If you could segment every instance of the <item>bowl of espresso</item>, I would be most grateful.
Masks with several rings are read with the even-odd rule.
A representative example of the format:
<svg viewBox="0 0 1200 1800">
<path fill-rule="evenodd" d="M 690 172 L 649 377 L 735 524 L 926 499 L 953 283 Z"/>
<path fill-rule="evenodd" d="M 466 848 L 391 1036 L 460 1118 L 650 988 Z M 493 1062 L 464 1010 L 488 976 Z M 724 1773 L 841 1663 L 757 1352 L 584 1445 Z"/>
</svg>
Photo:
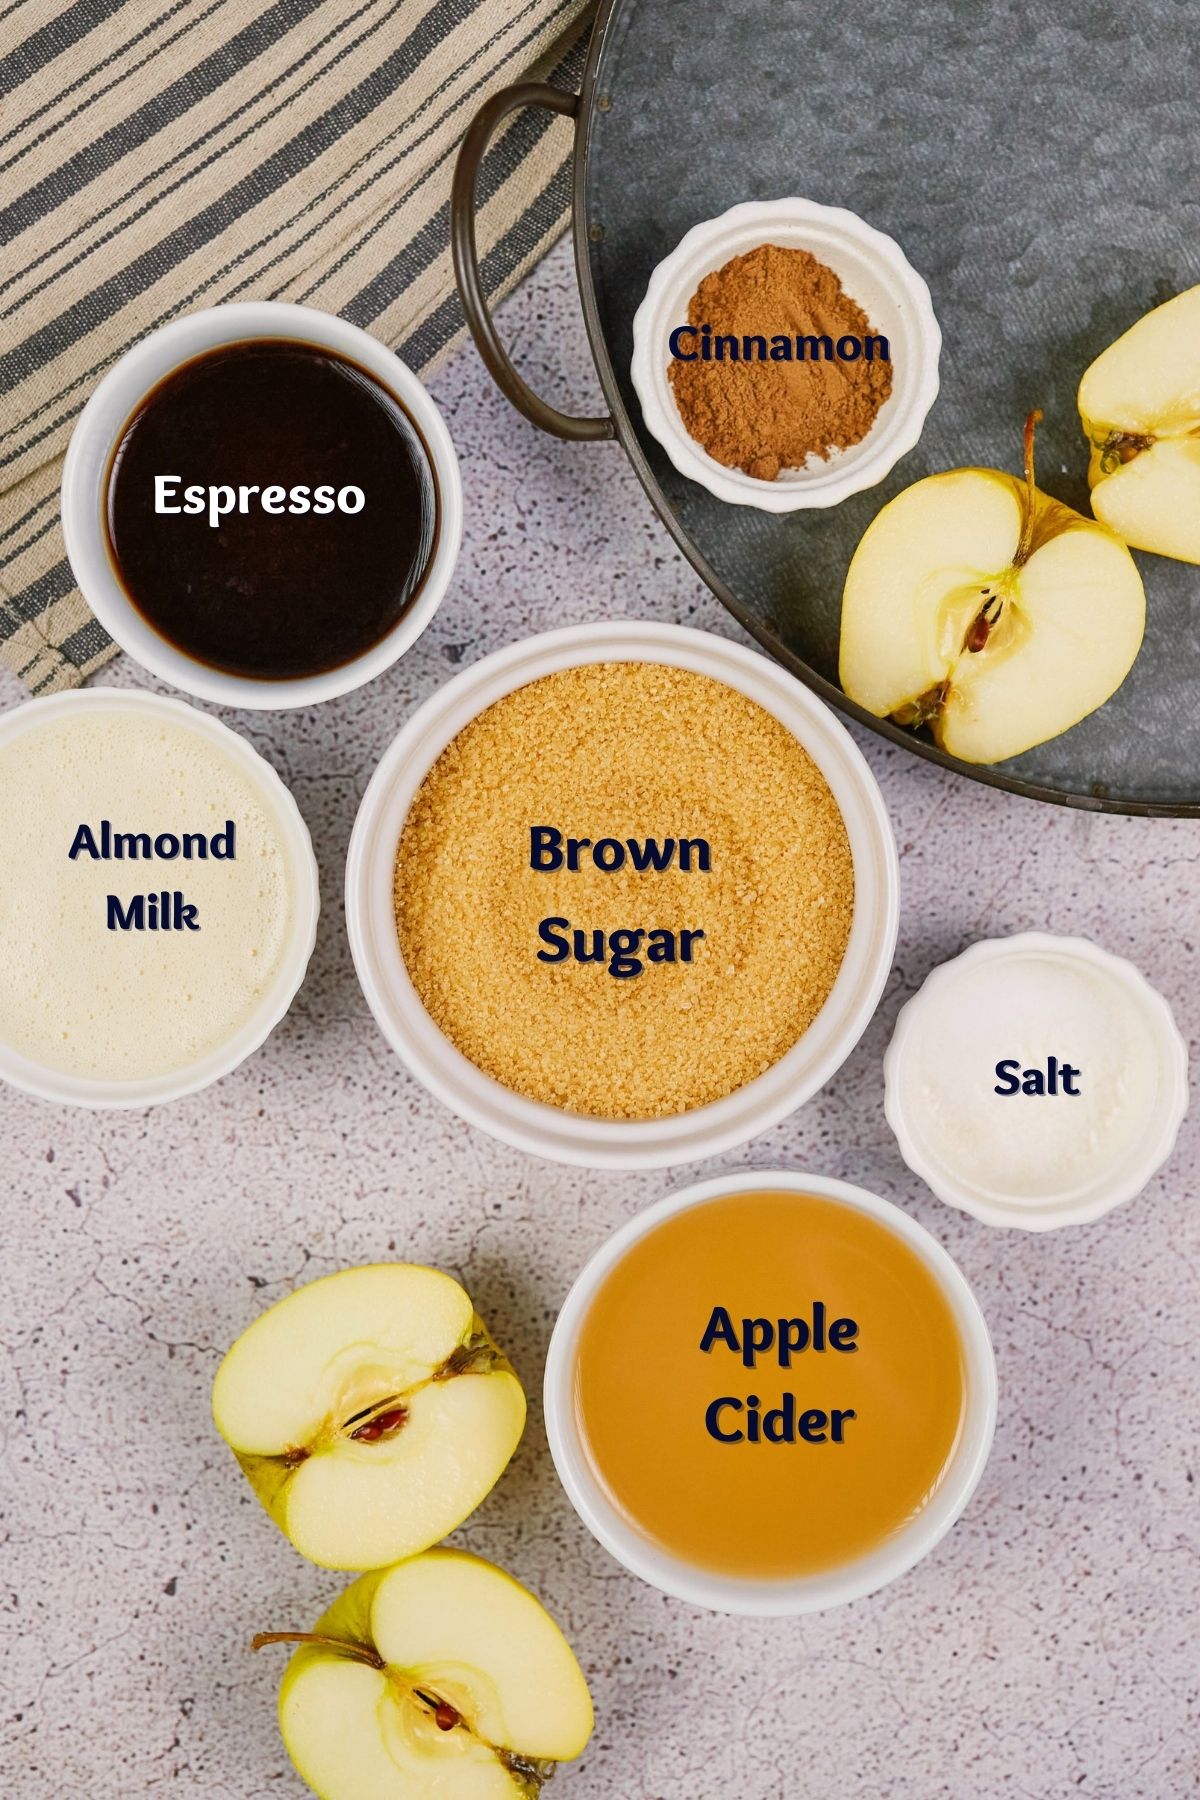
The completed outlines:
<svg viewBox="0 0 1200 1800">
<path fill-rule="evenodd" d="M 360 687 L 392 664 L 426 627 L 451 579 L 461 534 L 461 488 L 455 452 L 440 414 L 420 381 L 392 352 L 354 325 L 312 309 L 273 303 L 238 303 L 180 318 L 132 348 L 108 374 L 79 417 L 64 467 L 62 514 L 69 559 L 85 599 L 118 644 L 151 672 L 192 694 L 221 703 L 261 709 L 308 705 Z"/>
</svg>

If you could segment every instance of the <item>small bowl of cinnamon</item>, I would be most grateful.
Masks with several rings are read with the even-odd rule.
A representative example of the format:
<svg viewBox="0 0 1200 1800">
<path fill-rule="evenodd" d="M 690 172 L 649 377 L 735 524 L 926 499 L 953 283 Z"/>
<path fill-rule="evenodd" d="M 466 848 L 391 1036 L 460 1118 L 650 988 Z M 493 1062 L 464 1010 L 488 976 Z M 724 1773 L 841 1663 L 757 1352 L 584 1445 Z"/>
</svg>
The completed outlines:
<svg viewBox="0 0 1200 1800">
<path fill-rule="evenodd" d="M 634 322 L 633 380 L 647 426 L 680 472 L 728 502 L 778 513 L 832 505 L 881 481 L 918 440 L 937 392 L 941 336 L 927 286 L 895 241 L 847 210 L 797 198 L 745 203 L 693 228 L 656 268 Z"/>
</svg>

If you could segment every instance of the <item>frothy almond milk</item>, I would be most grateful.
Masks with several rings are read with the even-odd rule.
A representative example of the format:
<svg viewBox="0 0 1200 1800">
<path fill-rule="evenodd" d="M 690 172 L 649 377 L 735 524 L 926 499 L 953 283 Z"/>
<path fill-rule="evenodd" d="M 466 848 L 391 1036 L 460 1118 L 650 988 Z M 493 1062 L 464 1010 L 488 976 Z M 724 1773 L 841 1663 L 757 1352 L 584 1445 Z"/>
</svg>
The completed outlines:
<svg viewBox="0 0 1200 1800">
<path fill-rule="evenodd" d="M 296 878 L 282 825 L 269 793 L 202 729 L 134 704 L 55 715 L 0 746 L 0 1041 L 32 1063 L 67 1075 L 109 1082 L 159 1077 L 195 1065 L 230 1042 L 261 1005 L 286 957 L 294 911 Z"/>
</svg>

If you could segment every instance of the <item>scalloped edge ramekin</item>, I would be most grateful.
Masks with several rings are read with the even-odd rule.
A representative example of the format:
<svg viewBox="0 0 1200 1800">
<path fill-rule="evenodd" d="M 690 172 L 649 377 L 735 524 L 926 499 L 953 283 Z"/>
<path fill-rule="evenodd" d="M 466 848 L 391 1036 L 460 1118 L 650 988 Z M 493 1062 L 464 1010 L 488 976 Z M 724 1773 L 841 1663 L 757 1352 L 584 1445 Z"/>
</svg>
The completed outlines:
<svg viewBox="0 0 1200 1800">
<path fill-rule="evenodd" d="M 723 637 L 671 624 L 617 621 L 567 627 L 519 642 L 481 659 L 435 692 L 409 719 L 380 762 L 362 801 L 351 839 L 346 870 L 347 929 L 359 981 L 383 1034 L 415 1077 L 462 1118 L 517 1148 L 558 1161 L 591 1168 L 652 1168 L 687 1162 L 726 1151 L 774 1125 L 819 1091 L 850 1053 L 873 1015 L 891 966 L 898 926 L 899 876 L 895 846 L 880 789 L 864 757 L 834 713 L 778 664 Z M 694 670 L 739 690 L 781 721 L 818 764 L 843 814 L 855 867 L 855 910 L 846 954 L 830 995 L 809 1030 L 774 1066 L 728 1097 L 686 1113 L 644 1121 L 603 1120 L 575 1114 L 520 1096 L 477 1068 L 446 1038 L 425 1010 L 404 966 L 396 933 L 392 894 L 396 848 L 411 802 L 437 757 L 472 719 L 511 691 L 559 670 L 610 661 L 650 662 Z"/>
<path fill-rule="evenodd" d="M 213 742 L 253 784 L 277 823 L 292 872 L 294 919 L 290 922 L 287 946 L 273 981 L 257 1007 L 226 1043 L 195 1063 L 162 1075 L 126 1081 L 98 1080 L 51 1069 L 28 1059 L 0 1041 L 0 1079 L 43 1100 L 101 1110 L 140 1108 L 176 1100 L 217 1082 L 259 1049 L 287 1013 L 303 981 L 315 943 L 320 901 L 318 868 L 308 829 L 292 794 L 274 768 L 245 738 L 217 719 L 182 700 L 137 690 L 97 688 L 32 699 L 0 716 L 0 746 L 8 744 L 57 717 L 82 711 L 139 712 L 171 720 Z"/>
<path fill-rule="evenodd" d="M 544 1380 L 544 1409 L 550 1449 L 558 1477 L 577 1513 L 598 1541 L 632 1574 L 671 1596 L 717 1612 L 767 1617 L 817 1612 L 861 1598 L 900 1577 L 933 1550 L 965 1510 L 981 1479 L 992 1445 L 997 1413 L 997 1380 L 994 1354 L 985 1318 L 965 1275 L 933 1235 L 899 1207 L 843 1180 L 794 1171 L 752 1170 L 712 1177 L 674 1193 L 639 1213 L 607 1239 L 586 1265 L 565 1300 L 551 1337 Z M 632 1245 L 669 1218 L 690 1207 L 739 1193 L 783 1191 L 828 1198 L 868 1214 L 892 1231 L 918 1255 L 932 1273 L 951 1308 L 961 1336 L 966 1367 L 966 1416 L 945 1478 L 925 1509 L 874 1551 L 839 1568 L 790 1580 L 751 1581 L 710 1572 L 668 1554 L 636 1530 L 607 1498 L 581 1443 L 575 1412 L 574 1377 L 578 1339 L 586 1313 L 604 1279 Z M 802 1497 L 798 1488 L 796 1526 L 803 1531 Z"/>
<path fill-rule="evenodd" d="M 938 390 L 941 337 L 927 284 L 911 265 L 896 241 L 848 210 L 797 197 L 765 202 L 746 202 L 692 228 L 654 271 L 634 321 L 632 376 L 646 424 L 679 472 L 704 486 L 718 499 L 775 513 L 827 507 L 879 483 L 917 443 Z M 893 390 L 864 440 L 824 461 L 812 457 L 804 470 L 784 471 L 775 481 L 765 481 L 719 463 L 707 454 L 683 424 L 667 375 L 670 330 L 686 321 L 688 304 L 703 278 L 737 256 L 767 242 L 810 251 L 838 275 L 846 292 L 865 309 L 875 330 L 888 337 L 892 356 Z"/>
<path fill-rule="evenodd" d="M 1132 962 L 1104 950 L 1086 938 L 1040 932 L 1028 932 L 980 941 L 933 970 L 900 1012 L 884 1062 L 886 1116 L 905 1162 L 939 1199 L 989 1225 L 1039 1232 L 1070 1225 L 1091 1223 L 1138 1196 L 1171 1154 L 1188 1106 L 1188 1050 L 1167 1001 Z M 1031 955 L 1103 970 L 1135 1002 L 1160 1050 L 1158 1103 L 1141 1145 L 1103 1179 L 1039 1200 L 1009 1200 L 940 1163 L 918 1136 L 904 1110 L 903 1062 L 929 998 L 952 987 L 964 972 L 984 961 L 1002 961 Z"/>
</svg>

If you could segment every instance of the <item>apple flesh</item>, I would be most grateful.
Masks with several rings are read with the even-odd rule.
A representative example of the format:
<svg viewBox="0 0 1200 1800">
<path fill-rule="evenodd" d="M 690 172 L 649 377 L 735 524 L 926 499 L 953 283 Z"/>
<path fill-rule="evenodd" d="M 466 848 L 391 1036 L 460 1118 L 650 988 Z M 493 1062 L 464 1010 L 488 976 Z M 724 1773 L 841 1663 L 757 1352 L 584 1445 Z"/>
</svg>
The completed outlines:
<svg viewBox="0 0 1200 1800">
<path fill-rule="evenodd" d="M 1078 406 L 1091 450 L 1089 474 L 1094 514 L 1133 546 L 1192 563 L 1200 563 L 1200 289 L 1197 285 L 1148 313 L 1105 350 L 1084 373 L 1078 392 Z"/>
<path fill-rule="evenodd" d="M 358 1579 L 308 1634 L 264 1633 L 254 1643 L 299 1642 L 282 1680 L 279 1702 L 280 1731 L 296 1770 L 323 1800 L 532 1800 L 558 1763 L 579 1756 L 591 1734 L 594 1716 L 586 1681 L 561 1631 L 533 1595 L 497 1567 L 463 1551 L 439 1549 Z"/>
<path fill-rule="evenodd" d="M 461 1524 L 493 1487 L 521 1439 L 526 1409 L 522 1387 L 459 1284 L 434 1269 L 395 1263 L 346 1271 L 311 1283 L 274 1305 L 242 1334 L 219 1366 L 213 1389 L 213 1418 L 269 1514 L 301 1553 L 324 1567 L 349 1571 L 376 1568 L 422 1551 Z"/>
<path fill-rule="evenodd" d="M 910 486 L 883 508 L 863 535 L 846 576 L 841 621 L 840 676 L 844 692 L 869 712 L 914 727 L 926 725 L 944 751 L 969 763 L 1007 760 L 1069 728 L 1106 701 L 1124 680 L 1140 649 L 1146 612 L 1142 581 L 1128 549 L 1114 533 L 1035 488 L 1032 440 L 1039 413 L 1026 421 L 1026 479 L 995 470 L 968 468 L 928 477 Z"/>
</svg>

